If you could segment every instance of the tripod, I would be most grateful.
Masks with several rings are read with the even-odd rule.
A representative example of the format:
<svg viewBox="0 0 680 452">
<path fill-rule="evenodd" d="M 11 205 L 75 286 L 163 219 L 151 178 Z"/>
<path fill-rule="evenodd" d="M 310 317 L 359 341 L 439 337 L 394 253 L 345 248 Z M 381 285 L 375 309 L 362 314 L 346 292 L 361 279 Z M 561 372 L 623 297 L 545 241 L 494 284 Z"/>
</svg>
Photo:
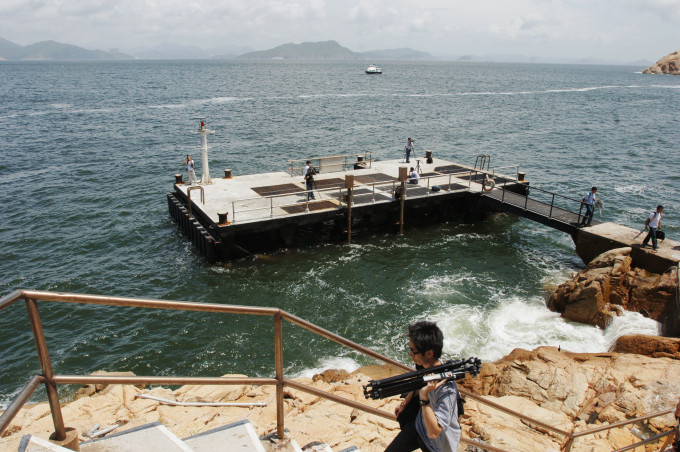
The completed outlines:
<svg viewBox="0 0 680 452">
<path fill-rule="evenodd" d="M 420 160 L 418 159 L 416 159 L 417 164 L 415 170 L 420 176 L 422 171 L 422 169 L 421 171 Z"/>
</svg>

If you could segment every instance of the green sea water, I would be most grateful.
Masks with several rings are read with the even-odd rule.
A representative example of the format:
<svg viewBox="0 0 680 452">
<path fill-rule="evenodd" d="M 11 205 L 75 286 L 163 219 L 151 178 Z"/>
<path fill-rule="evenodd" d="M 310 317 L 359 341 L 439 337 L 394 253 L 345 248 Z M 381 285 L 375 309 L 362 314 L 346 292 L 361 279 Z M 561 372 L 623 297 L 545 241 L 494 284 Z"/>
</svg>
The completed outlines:
<svg viewBox="0 0 680 452">
<path fill-rule="evenodd" d="M 422 317 L 436 320 L 446 333 L 445 352 L 451 356 L 478 356 L 485 361 L 498 359 L 517 347 L 560 345 L 564 349 L 587 352 L 606 351 L 621 333 L 657 333 L 656 323 L 631 312 L 615 320 L 607 330 L 565 321 L 544 306 L 551 289 L 583 266 L 568 235 L 508 214 L 471 222 L 459 221 L 408 229 L 403 237 L 381 232 L 357 237 L 352 244 L 314 244 L 222 265 L 208 265 L 179 231 L 168 214 L 166 198 L 186 153 L 198 154 L 200 142 L 194 133 L 196 117 L 204 116 L 215 134 L 210 136 L 212 177 L 229 167 L 238 174 L 285 170 L 287 160 L 369 151 L 378 159 L 400 158 L 406 137 L 414 137 L 418 153 L 428 148 L 439 158 L 472 165 L 479 154 L 490 154 L 492 168 L 518 164 L 532 185 L 579 199 L 594 184 L 605 203 L 601 219 L 639 228 L 655 204 L 665 204 L 664 228 L 671 239 L 677 234 L 680 155 L 675 147 L 679 129 L 680 78 L 642 75 L 635 67 L 464 63 L 381 63 L 383 76 L 367 76 L 360 62 L 127 61 L 123 62 L 1 62 L 0 67 L 0 186 L 7 200 L 0 222 L 2 295 L 18 288 L 241 305 L 277 307 L 402 362 L 408 362 L 405 325 Z M 238 372 L 254 376 L 273 376 L 273 326 L 270 318 L 41 303 L 40 309 L 56 373 L 87 373 L 97 370 L 129 370 L 141 375 L 219 375 Z M 18 304 L 0 312 L 0 407 L 8 402 L 39 367 L 24 306 Z M 354 368 L 373 361 L 292 325 L 284 325 L 284 366 L 289 375 L 309 374 L 328 367 Z"/>
</svg>

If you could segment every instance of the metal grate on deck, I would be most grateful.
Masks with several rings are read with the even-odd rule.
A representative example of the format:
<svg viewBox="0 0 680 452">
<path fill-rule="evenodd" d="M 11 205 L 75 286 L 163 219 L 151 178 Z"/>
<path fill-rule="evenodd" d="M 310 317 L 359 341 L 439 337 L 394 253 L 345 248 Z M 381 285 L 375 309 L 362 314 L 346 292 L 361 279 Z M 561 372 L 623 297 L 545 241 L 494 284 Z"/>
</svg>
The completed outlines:
<svg viewBox="0 0 680 452">
<path fill-rule="evenodd" d="M 298 205 L 284 206 L 281 208 L 289 214 L 304 213 L 308 206 L 310 211 L 316 211 L 330 209 L 336 209 L 338 205 L 334 202 L 329 200 L 324 200 L 322 201 L 315 201 L 308 203 L 302 203 Z"/>
<path fill-rule="evenodd" d="M 254 187 L 251 189 L 261 196 L 270 196 L 275 195 L 286 194 L 304 191 L 304 187 L 294 184 L 281 184 L 277 185 L 258 187 Z"/>
</svg>

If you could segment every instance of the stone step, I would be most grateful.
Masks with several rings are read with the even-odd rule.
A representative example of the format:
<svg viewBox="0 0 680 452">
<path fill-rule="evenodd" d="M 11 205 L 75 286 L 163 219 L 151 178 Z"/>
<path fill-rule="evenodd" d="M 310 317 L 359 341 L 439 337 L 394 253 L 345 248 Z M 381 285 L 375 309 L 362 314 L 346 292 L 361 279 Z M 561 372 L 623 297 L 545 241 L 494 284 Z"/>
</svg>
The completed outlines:
<svg viewBox="0 0 680 452">
<path fill-rule="evenodd" d="M 80 452 L 135 452 L 139 451 L 152 452 L 192 452 L 191 448 L 183 442 L 169 430 L 159 422 L 154 422 L 118 433 L 109 435 L 103 438 L 80 443 Z"/>
<path fill-rule="evenodd" d="M 183 439 L 184 443 L 196 452 L 266 452 L 252 424 L 247 420 L 244 420 L 223 426 Z"/>
<path fill-rule="evenodd" d="M 73 452 L 69 449 L 64 448 L 44 439 L 30 435 L 27 435 L 22 438 L 18 450 L 20 452 Z"/>
</svg>

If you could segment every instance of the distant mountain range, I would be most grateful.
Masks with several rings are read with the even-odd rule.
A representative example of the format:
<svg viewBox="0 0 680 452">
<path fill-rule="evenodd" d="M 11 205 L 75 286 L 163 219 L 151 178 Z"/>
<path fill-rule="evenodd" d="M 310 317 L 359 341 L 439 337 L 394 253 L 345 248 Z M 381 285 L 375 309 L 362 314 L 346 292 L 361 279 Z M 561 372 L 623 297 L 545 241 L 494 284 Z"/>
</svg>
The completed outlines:
<svg viewBox="0 0 680 452">
<path fill-rule="evenodd" d="M 367 52 L 354 52 L 342 46 L 335 41 L 317 42 L 307 42 L 299 44 L 288 43 L 269 50 L 249 52 L 247 48 L 239 47 L 206 50 L 195 46 L 186 46 L 169 43 L 164 43 L 152 48 L 140 49 L 130 54 L 121 53 L 117 50 L 89 50 L 74 45 L 60 43 L 53 41 L 43 41 L 26 46 L 22 46 L 0 37 L 0 59 L 13 60 L 114 60 L 137 59 L 253 59 L 267 60 L 276 59 L 299 60 L 437 60 L 428 53 L 406 48 L 402 49 L 378 50 Z"/>
<path fill-rule="evenodd" d="M 22 46 L 2 38 L 0 38 L 0 58 L 10 60 L 115 60 L 132 59 L 135 57 L 121 53 L 116 50 L 109 51 L 95 50 L 89 50 L 73 45 L 59 43 L 51 40 L 47 41 L 43 41 L 26 46 Z"/>
<path fill-rule="evenodd" d="M 435 60 L 481 62 L 589 64 L 623 64 L 633 66 L 649 66 L 653 61 L 638 61 L 620 62 L 591 59 L 569 60 L 556 57 L 532 57 L 521 55 L 440 55 L 434 56 L 426 52 L 405 48 L 356 52 L 342 46 L 336 41 L 292 43 L 284 44 L 269 50 L 255 51 L 243 46 L 223 46 L 211 49 L 205 49 L 173 43 L 163 43 L 151 48 L 140 48 L 128 53 L 123 53 L 114 48 L 108 51 L 98 50 L 90 50 L 73 45 L 51 41 L 43 41 L 26 46 L 22 46 L 0 37 L 0 60 L 106 60 L 155 59 L 230 59 L 259 60 L 320 60 L 324 61 L 345 60 L 368 60 L 375 62 L 390 60 L 415 61 L 431 61 Z"/>
</svg>

